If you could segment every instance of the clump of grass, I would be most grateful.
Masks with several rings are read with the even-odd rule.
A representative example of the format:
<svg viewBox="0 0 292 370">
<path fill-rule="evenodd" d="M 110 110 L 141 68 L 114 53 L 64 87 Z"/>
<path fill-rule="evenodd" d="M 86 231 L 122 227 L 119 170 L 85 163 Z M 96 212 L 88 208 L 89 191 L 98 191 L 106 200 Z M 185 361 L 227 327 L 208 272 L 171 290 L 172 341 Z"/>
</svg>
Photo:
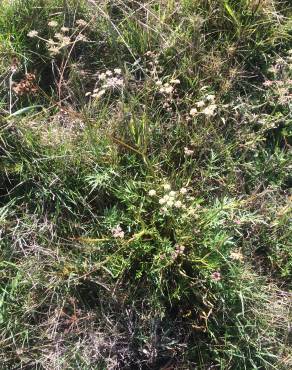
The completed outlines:
<svg viewBox="0 0 292 370">
<path fill-rule="evenodd" d="M 1 3 L 1 44 L 0 167 L 0 236 L 1 240 L 0 281 L 0 359 L 4 368 L 75 369 L 189 369 L 288 369 L 291 365 L 289 321 L 291 270 L 291 177 L 291 49 L 290 10 L 286 1 L 242 1 L 122 2 L 20 1 Z"/>
</svg>

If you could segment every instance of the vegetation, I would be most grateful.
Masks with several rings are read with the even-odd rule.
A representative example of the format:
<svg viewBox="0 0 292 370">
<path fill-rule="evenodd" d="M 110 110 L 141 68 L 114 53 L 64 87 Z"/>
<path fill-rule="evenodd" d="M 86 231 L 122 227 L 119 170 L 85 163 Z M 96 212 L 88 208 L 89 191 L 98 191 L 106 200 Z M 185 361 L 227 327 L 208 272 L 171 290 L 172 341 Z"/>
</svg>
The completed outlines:
<svg viewBox="0 0 292 370">
<path fill-rule="evenodd" d="M 0 7 L 0 257 L 0 369 L 165 369 L 247 369 L 291 369 L 292 359 L 289 314 L 292 269 L 291 226 L 292 31 L 291 2 L 282 0 L 159 0 L 155 1 L 99 0 L 16 0 L 1 2 Z"/>
</svg>

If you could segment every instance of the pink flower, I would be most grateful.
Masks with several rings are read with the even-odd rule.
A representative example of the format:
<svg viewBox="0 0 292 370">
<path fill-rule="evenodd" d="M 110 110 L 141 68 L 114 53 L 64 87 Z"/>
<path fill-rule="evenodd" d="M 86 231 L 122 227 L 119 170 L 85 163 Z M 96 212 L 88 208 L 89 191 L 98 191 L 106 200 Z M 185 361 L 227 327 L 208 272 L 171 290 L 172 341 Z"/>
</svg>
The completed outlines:
<svg viewBox="0 0 292 370">
<path fill-rule="evenodd" d="M 211 279 L 214 281 L 219 281 L 221 280 L 221 276 L 220 272 L 216 271 L 211 274 Z"/>
</svg>

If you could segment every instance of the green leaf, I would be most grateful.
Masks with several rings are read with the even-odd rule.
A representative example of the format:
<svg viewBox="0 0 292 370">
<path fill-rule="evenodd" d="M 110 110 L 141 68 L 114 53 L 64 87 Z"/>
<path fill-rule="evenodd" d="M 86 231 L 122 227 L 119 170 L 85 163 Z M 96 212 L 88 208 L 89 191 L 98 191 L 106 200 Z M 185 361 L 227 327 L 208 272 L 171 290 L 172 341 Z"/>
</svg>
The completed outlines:
<svg viewBox="0 0 292 370">
<path fill-rule="evenodd" d="M 41 108 L 44 106 L 40 105 L 34 105 L 32 106 L 26 107 L 18 110 L 15 112 L 11 114 L 10 115 L 8 118 L 20 115 L 31 111 L 37 108 Z"/>
</svg>

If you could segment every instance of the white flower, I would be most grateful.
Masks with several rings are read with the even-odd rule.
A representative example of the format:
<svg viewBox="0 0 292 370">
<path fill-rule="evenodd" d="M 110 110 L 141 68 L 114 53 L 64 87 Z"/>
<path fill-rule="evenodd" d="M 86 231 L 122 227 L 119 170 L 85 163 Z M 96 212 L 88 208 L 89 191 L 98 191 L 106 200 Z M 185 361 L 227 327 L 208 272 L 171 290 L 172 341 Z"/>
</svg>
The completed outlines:
<svg viewBox="0 0 292 370">
<path fill-rule="evenodd" d="M 196 102 L 195 105 L 199 108 L 204 107 L 205 103 L 202 99 L 201 101 Z"/>
<path fill-rule="evenodd" d="M 105 73 L 101 73 L 99 76 L 100 81 L 101 80 L 105 80 L 107 77 Z"/>
<path fill-rule="evenodd" d="M 64 36 L 63 35 L 62 42 L 62 46 L 66 46 L 70 44 L 71 40 L 70 37 Z"/>
<path fill-rule="evenodd" d="M 92 93 L 92 97 L 97 98 L 99 98 L 105 94 L 106 90 L 103 89 L 98 92 L 93 94 Z"/>
<path fill-rule="evenodd" d="M 112 77 L 111 77 L 107 79 L 106 84 L 102 87 L 109 88 L 113 88 L 122 87 L 124 84 L 124 82 L 122 78 Z"/>
<path fill-rule="evenodd" d="M 49 39 L 48 40 L 48 45 L 53 46 L 57 44 L 58 43 L 54 42 L 51 38 Z"/>
<path fill-rule="evenodd" d="M 106 76 L 112 76 L 113 72 L 112 74 L 112 71 L 108 70 L 105 72 Z"/>
<path fill-rule="evenodd" d="M 176 192 L 174 191 L 170 191 L 169 196 L 170 197 L 174 198 L 176 194 Z"/>
<path fill-rule="evenodd" d="M 189 114 L 192 116 L 195 116 L 197 113 L 198 112 L 196 108 L 193 108 L 191 109 Z"/>
<path fill-rule="evenodd" d="M 168 210 L 167 207 L 162 207 L 161 210 L 162 213 L 165 214 L 169 211 Z"/>
<path fill-rule="evenodd" d="M 187 193 L 187 189 L 183 187 L 180 189 L 180 193 L 184 195 L 185 194 Z"/>
<path fill-rule="evenodd" d="M 63 27 L 65 26 L 61 27 L 61 31 L 65 33 L 65 32 L 69 32 L 69 28 L 67 27 Z"/>
<path fill-rule="evenodd" d="M 82 19 L 79 19 L 75 21 L 76 25 L 81 26 L 86 26 L 87 24 L 87 22 L 86 21 Z"/>
<path fill-rule="evenodd" d="M 166 194 L 163 198 L 166 203 L 168 200 L 170 200 L 170 197 L 167 195 Z"/>
<path fill-rule="evenodd" d="M 32 38 L 38 36 L 38 31 L 34 30 L 30 31 L 27 35 L 27 36 Z"/>
<path fill-rule="evenodd" d="M 51 27 L 57 27 L 58 25 L 59 24 L 55 21 L 50 21 L 49 23 L 48 21 L 48 26 Z"/>
<path fill-rule="evenodd" d="M 87 40 L 86 36 L 82 34 L 78 34 L 76 37 L 76 41 L 87 41 Z"/>
<path fill-rule="evenodd" d="M 209 117 L 213 116 L 215 113 L 215 111 L 217 107 L 217 105 L 213 104 L 208 106 L 201 112 L 204 114 Z"/>
<path fill-rule="evenodd" d="M 230 258 L 234 260 L 243 261 L 244 259 L 244 257 L 240 250 L 235 251 L 230 253 Z"/>
<path fill-rule="evenodd" d="M 159 204 L 160 204 L 162 205 L 166 203 L 166 199 L 165 198 L 161 198 L 160 200 L 159 198 Z"/>
<path fill-rule="evenodd" d="M 191 156 L 194 152 L 195 151 L 191 150 L 187 147 L 185 147 L 184 150 L 185 155 L 187 156 Z"/>
<path fill-rule="evenodd" d="M 121 74 L 122 72 L 123 71 L 119 68 L 115 68 L 114 71 L 116 74 Z"/>
<path fill-rule="evenodd" d="M 170 82 L 170 83 L 175 84 L 180 84 L 180 80 L 178 79 L 172 79 Z"/>
<path fill-rule="evenodd" d="M 148 192 L 149 196 L 155 196 L 156 195 L 156 191 L 153 189 L 152 189 Z"/>
<path fill-rule="evenodd" d="M 54 37 L 57 39 L 61 41 L 62 39 L 63 41 L 64 35 L 60 33 L 59 33 L 55 33 Z"/>
<path fill-rule="evenodd" d="M 196 212 L 195 209 L 191 207 L 190 209 L 189 207 L 188 214 L 188 215 L 193 216 L 197 213 Z"/>
<path fill-rule="evenodd" d="M 158 80 L 158 82 L 157 80 L 155 84 L 158 86 L 162 86 L 162 81 Z"/>
<path fill-rule="evenodd" d="M 172 200 L 169 200 L 166 204 L 168 207 L 172 207 L 174 203 Z"/>
<path fill-rule="evenodd" d="M 48 49 L 50 53 L 50 54 L 54 56 L 55 55 L 56 55 L 60 52 L 60 48 L 58 47 L 52 46 Z"/>
<path fill-rule="evenodd" d="M 172 86 L 168 86 L 164 88 L 164 92 L 168 94 L 171 94 L 173 92 L 174 88 Z"/>
<path fill-rule="evenodd" d="M 207 101 L 212 102 L 215 100 L 215 95 L 210 95 L 212 94 L 208 95 L 207 94 L 206 99 Z"/>
<path fill-rule="evenodd" d="M 166 190 L 171 190 L 171 186 L 168 184 L 164 184 L 163 189 L 164 187 L 164 190 L 168 191 Z"/>
<path fill-rule="evenodd" d="M 183 205 L 181 201 L 178 200 L 178 202 L 177 200 L 174 204 L 176 208 L 182 208 Z"/>
<path fill-rule="evenodd" d="M 116 238 L 124 238 L 124 232 L 120 226 L 121 225 L 117 225 L 116 227 L 111 230 L 112 232 L 113 237 Z"/>
</svg>

